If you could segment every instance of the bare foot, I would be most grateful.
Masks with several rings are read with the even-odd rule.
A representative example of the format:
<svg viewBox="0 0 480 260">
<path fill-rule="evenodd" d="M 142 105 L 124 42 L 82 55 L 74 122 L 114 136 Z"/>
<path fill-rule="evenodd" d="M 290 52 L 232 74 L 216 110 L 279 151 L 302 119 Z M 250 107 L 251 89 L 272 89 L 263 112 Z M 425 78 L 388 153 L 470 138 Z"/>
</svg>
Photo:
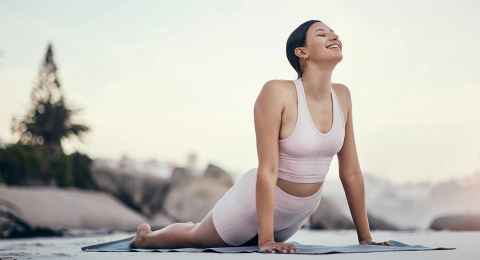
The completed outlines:
<svg viewBox="0 0 480 260">
<path fill-rule="evenodd" d="M 131 248 L 140 248 L 145 246 L 146 239 L 148 234 L 151 232 L 152 232 L 151 227 L 150 225 L 146 223 L 142 223 L 137 226 L 137 229 L 136 236 L 131 240 L 129 244 Z"/>
</svg>

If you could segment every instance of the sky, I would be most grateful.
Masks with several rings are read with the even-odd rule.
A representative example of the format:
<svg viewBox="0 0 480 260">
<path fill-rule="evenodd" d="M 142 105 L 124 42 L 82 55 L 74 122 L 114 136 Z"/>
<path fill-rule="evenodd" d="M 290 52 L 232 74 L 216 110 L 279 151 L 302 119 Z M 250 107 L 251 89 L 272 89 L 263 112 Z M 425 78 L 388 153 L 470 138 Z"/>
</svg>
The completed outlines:
<svg viewBox="0 0 480 260">
<path fill-rule="evenodd" d="M 11 117 L 24 115 L 29 107 L 29 96 L 48 42 L 52 42 L 64 93 L 70 105 L 83 109 L 77 120 L 91 126 L 92 130 L 82 142 L 72 140 L 65 144 L 66 151 L 80 150 L 95 158 L 119 158 L 124 155 L 140 160 L 153 159 L 185 163 L 188 153 L 198 153 L 198 168 L 212 162 L 235 174 L 240 174 L 258 165 L 253 115 L 254 102 L 264 83 L 272 79 L 296 79 L 296 74 L 285 56 L 286 39 L 293 29 L 306 20 L 319 19 L 334 29 L 343 43 L 343 59 L 335 68 L 331 81 L 347 85 L 351 91 L 355 139 L 362 172 L 378 175 L 399 182 L 440 181 L 472 174 L 480 169 L 480 121 L 478 105 L 480 94 L 479 52 L 480 40 L 480 5 L 478 1 L 238 1 L 16 1 L 2 0 L 0 6 L 0 140 L 5 143 L 16 141 L 10 130 Z M 338 178 L 338 162 L 335 156 L 327 179 Z"/>
</svg>

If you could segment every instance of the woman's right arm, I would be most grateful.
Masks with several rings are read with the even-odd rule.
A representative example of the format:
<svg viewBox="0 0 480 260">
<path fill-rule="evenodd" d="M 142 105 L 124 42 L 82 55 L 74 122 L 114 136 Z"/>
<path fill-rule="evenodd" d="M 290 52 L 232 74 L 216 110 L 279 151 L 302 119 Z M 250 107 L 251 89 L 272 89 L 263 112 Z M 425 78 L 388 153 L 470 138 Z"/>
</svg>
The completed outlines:
<svg viewBox="0 0 480 260">
<path fill-rule="evenodd" d="M 256 137 L 258 162 L 256 192 L 256 200 L 258 231 L 258 242 L 259 246 L 263 245 L 270 242 L 274 242 L 273 231 L 273 202 L 274 198 L 273 193 L 276 183 L 278 167 L 278 158 L 279 154 L 278 147 L 278 141 L 281 124 L 281 115 L 284 105 L 279 83 L 275 80 L 270 80 L 265 83 L 258 96 L 255 102 L 254 109 L 254 118 Z"/>
</svg>

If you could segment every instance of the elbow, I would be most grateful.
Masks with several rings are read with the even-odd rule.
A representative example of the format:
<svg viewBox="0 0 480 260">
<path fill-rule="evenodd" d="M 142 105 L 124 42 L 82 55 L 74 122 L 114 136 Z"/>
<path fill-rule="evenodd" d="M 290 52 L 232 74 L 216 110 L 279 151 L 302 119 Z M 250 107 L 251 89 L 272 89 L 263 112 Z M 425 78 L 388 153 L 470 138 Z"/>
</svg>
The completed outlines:
<svg viewBox="0 0 480 260">
<path fill-rule="evenodd" d="M 265 184 L 271 186 L 275 185 L 278 173 L 278 172 L 275 168 L 271 167 L 259 167 L 257 171 L 257 185 L 260 185 Z"/>
<path fill-rule="evenodd" d="M 363 178 L 363 175 L 361 171 L 354 171 L 346 173 L 341 173 L 340 176 L 341 181 L 343 182 L 347 182 L 356 181 L 360 178 Z"/>
</svg>

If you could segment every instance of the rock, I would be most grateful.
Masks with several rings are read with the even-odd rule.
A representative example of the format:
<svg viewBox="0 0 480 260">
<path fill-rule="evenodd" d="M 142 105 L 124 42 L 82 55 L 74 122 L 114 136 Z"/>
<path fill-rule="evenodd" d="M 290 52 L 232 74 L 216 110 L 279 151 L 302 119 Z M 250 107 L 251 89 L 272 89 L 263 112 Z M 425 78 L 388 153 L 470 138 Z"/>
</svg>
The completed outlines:
<svg viewBox="0 0 480 260">
<path fill-rule="evenodd" d="M 159 213 L 155 214 L 148 222 L 151 226 L 153 231 L 154 230 L 159 229 L 167 226 L 175 222 L 174 221 L 174 220 L 164 213 Z"/>
<path fill-rule="evenodd" d="M 130 208 L 146 216 L 152 216 L 163 209 L 165 198 L 170 186 L 169 180 L 165 178 L 148 175 L 136 174 L 130 174 L 121 172 L 117 172 L 113 169 L 100 165 L 96 165 L 92 168 L 94 180 L 99 190 L 112 194 Z"/>
<path fill-rule="evenodd" d="M 9 207 L 15 209 L 16 215 L 32 228 L 45 228 L 54 230 L 67 229 L 104 229 L 124 231 L 135 231 L 137 225 L 147 220 L 144 217 L 132 211 L 126 207 L 119 201 L 110 195 L 102 192 L 87 191 L 75 189 L 62 189 L 51 187 L 0 187 L 0 197 L 3 205 L 12 205 Z"/>
<path fill-rule="evenodd" d="M 172 187 L 185 185 L 189 183 L 193 180 L 195 179 L 193 174 L 192 173 L 188 168 L 184 167 L 174 167 L 172 171 L 170 179 L 170 183 Z"/>
<path fill-rule="evenodd" d="M 310 217 L 308 225 L 309 229 L 355 229 L 355 225 L 352 220 L 351 216 L 346 216 L 344 212 L 333 201 L 327 197 L 323 197 L 317 209 Z M 368 217 L 369 225 L 371 230 L 400 230 L 400 228 L 389 222 L 370 213 L 368 213 Z"/>
<path fill-rule="evenodd" d="M 142 174 L 138 172 L 129 173 L 124 166 L 120 168 L 124 170 L 116 170 L 114 167 L 104 163 L 94 163 L 92 170 L 95 182 L 99 189 L 112 194 L 130 208 L 148 217 L 153 225 L 161 226 L 174 221 L 186 222 L 191 221 L 200 221 L 201 219 L 221 196 L 229 188 L 233 185 L 233 178 L 225 171 L 219 167 L 209 163 L 202 176 L 194 175 L 187 167 L 173 167 L 172 172 L 169 179 Z M 166 219 L 160 217 L 162 213 Z"/>
<path fill-rule="evenodd" d="M 209 163 L 203 175 L 207 178 L 211 178 L 223 184 L 228 187 L 231 187 L 234 183 L 234 181 L 231 175 L 221 168 L 211 163 Z"/>
<path fill-rule="evenodd" d="M 310 216 L 309 221 L 308 227 L 311 229 L 353 229 L 355 228 L 354 224 L 350 218 L 344 215 L 340 209 L 331 200 L 326 197 L 322 197 L 321 201 L 318 207 L 314 213 Z"/>
<path fill-rule="evenodd" d="M 215 180 L 210 178 L 198 177 L 198 176 L 183 185 L 173 187 L 168 194 L 165 203 L 165 210 L 169 216 L 173 217 L 176 222 L 190 222 L 188 221 L 198 222 L 202 220 L 202 219 L 214 205 L 229 188 Z"/>
<path fill-rule="evenodd" d="M 448 215 L 435 218 L 430 224 L 429 228 L 433 230 L 444 230 L 467 231 L 476 231 L 480 230 L 480 214 L 456 214 L 454 215 Z"/>
<path fill-rule="evenodd" d="M 400 230 L 400 228 L 389 222 L 379 217 L 377 217 L 369 213 L 368 214 L 368 219 L 369 225 L 371 230 L 396 230 L 394 231 Z"/>
<path fill-rule="evenodd" d="M 64 234 L 64 230 L 55 230 L 47 228 L 37 227 L 39 228 L 33 227 L 23 220 L 14 209 L 10 208 L 6 205 L 0 204 L 0 238 L 22 238 L 42 236 L 42 237 L 49 236 L 61 236 Z M 1 203 L 5 204 L 4 202 L 0 202 Z"/>
</svg>

